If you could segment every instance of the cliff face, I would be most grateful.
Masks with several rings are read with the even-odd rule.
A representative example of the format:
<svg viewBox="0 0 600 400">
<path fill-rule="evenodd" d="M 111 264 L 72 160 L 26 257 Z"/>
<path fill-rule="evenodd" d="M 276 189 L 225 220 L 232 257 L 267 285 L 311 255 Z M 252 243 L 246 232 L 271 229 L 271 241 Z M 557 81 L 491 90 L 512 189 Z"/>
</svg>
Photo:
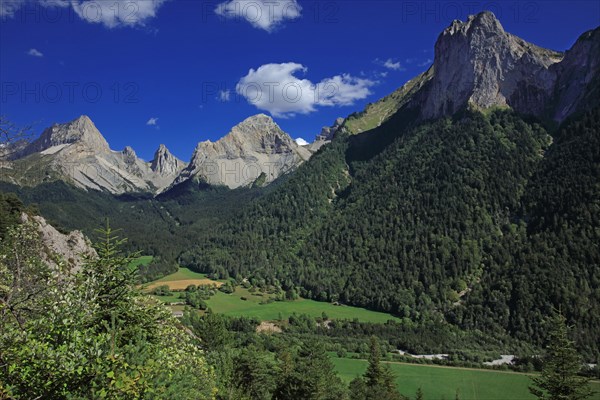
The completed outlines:
<svg viewBox="0 0 600 400">
<path fill-rule="evenodd" d="M 520 112 L 538 114 L 545 109 L 547 100 L 552 93 L 557 77 L 556 71 L 548 70 L 550 66 L 561 61 L 563 54 L 536 46 L 506 32 L 492 13 L 484 12 L 471 17 L 465 22 L 455 21 L 441 33 L 435 45 L 434 74 L 422 114 L 426 118 L 434 118 L 452 114 L 466 106 L 484 109 L 496 106 L 509 106 Z"/>
<path fill-rule="evenodd" d="M 558 76 L 554 91 L 555 100 L 551 106 L 551 116 L 556 120 L 561 121 L 574 112 L 586 110 L 598 104 L 600 97 L 600 27 L 582 34 L 571 49 L 567 51 L 562 62 L 552 66 L 550 70 Z"/>
<path fill-rule="evenodd" d="M 288 134 L 282 131 L 272 118 L 263 114 L 250 117 L 237 125 L 223 138 L 215 142 L 206 141 L 198 144 L 189 164 L 175 180 L 175 185 L 193 178 L 214 185 L 221 185 L 234 188 L 252 185 L 259 177 L 264 176 L 264 183 L 269 183 L 302 163 L 310 158 L 310 151 L 297 144 Z"/>
</svg>

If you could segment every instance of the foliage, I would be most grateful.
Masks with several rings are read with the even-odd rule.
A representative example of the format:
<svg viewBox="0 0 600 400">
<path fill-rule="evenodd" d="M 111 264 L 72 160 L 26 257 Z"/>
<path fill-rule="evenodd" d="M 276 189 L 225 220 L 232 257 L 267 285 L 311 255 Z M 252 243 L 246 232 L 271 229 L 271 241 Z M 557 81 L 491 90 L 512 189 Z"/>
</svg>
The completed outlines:
<svg viewBox="0 0 600 400">
<path fill-rule="evenodd" d="M 379 345 L 376 338 L 372 336 L 370 346 L 370 354 L 367 369 L 363 377 L 358 377 L 353 380 L 350 385 L 351 389 L 351 400 L 401 400 L 406 398 L 401 396 L 396 387 L 395 378 L 389 367 L 381 365 L 381 359 Z"/>
<path fill-rule="evenodd" d="M 90 398 L 208 399 L 213 397 L 212 374 L 203 357 L 187 332 L 176 324 L 168 311 L 137 291 L 134 284 L 134 273 L 128 268 L 131 258 L 120 254 L 119 247 L 122 242 L 109 227 L 102 231 L 102 239 L 97 246 L 98 258 L 88 259 L 78 271 L 67 271 L 60 262 L 57 267 L 48 267 L 41 258 L 41 246 L 35 225 L 25 224 L 9 229 L 8 239 L 2 246 L 0 268 L 1 325 L 0 348 L 2 348 L 0 374 L 1 385 L 11 398 L 79 399 Z"/>
<path fill-rule="evenodd" d="M 540 376 L 532 378 L 533 384 L 530 388 L 531 393 L 542 400 L 582 400 L 591 396 L 592 392 L 587 379 L 576 375 L 580 372 L 582 363 L 581 358 L 576 352 L 574 344 L 568 337 L 568 331 L 565 319 L 563 315 L 558 313 L 551 319 L 551 325 L 543 368 Z"/>
</svg>

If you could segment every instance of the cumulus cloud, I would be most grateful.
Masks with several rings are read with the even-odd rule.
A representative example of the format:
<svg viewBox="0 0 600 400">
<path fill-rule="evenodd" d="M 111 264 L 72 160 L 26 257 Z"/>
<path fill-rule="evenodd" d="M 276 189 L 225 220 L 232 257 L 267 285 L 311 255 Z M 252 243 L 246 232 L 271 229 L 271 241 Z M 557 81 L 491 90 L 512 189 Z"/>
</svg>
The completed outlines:
<svg viewBox="0 0 600 400">
<path fill-rule="evenodd" d="M 302 9 L 296 0 L 281 0 L 277 1 L 267 0 L 231 0 L 219 4 L 215 9 L 216 14 L 228 19 L 241 19 L 246 21 L 256 28 L 271 32 L 281 25 L 286 20 L 292 20 L 300 17 Z"/>
<path fill-rule="evenodd" d="M 324 79 L 317 83 L 304 79 L 298 78 L 296 74 L 307 72 L 307 68 L 297 63 L 290 62 L 278 64 L 265 64 L 256 69 L 250 69 L 247 75 L 241 78 L 236 87 L 237 93 L 259 109 L 267 111 L 276 117 L 289 117 L 299 114 L 306 114 L 316 111 L 318 106 L 342 106 L 351 105 L 357 100 L 363 99 L 371 94 L 369 88 L 376 83 L 368 79 L 357 78 L 347 74 L 339 75 Z"/>
<path fill-rule="evenodd" d="M 303 146 L 310 144 L 304 139 L 302 138 L 296 138 L 295 141 L 298 145 Z"/>
<path fill-rule="evenodd" d="M 6 1 L 2 0 L 0 3 L 0 17 L 7 18 L 13 17 L 16 12 L 27 3 L 38 4 L 44 7 L 71 7 L 74 11 L 81 19 L 90 23 L 98 23 L 102 24 L 108 28 L 113 28 L 125 26 L 144 26 L 148 21 L 156 16 L 158 10 L 167 0 L 56 0 L 10 0 Z"/>
<path fill-rule="evenodd" d="M 33 48 L 26 52 L 27 55 L 35 57 L 40 57 L 40 58 L 44 56 L 43 53 L 38 50 L 34 48 Z"/>
<path fill-rule="evenodd" d="M 228 102 L 230 99 L 230 91 L 228 90 L 220 90 L 218 94 L 218 100 L 222 102 Z"/>
<path fill-rule="evenodd" d="M 157 126 L 158 120 L 160 118 L 152 117 L 147 121 L 146 125 L 151 126 Z"/>
</svg>

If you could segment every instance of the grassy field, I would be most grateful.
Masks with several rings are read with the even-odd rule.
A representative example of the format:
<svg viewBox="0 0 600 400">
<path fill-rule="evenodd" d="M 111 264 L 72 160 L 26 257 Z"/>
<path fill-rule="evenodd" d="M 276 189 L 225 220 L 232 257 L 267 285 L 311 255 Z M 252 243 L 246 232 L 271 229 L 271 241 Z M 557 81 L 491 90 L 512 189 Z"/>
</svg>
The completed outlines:
<svg viewBox="0 0 600 400">
<path fill-rule="evenodd" d="M 529 393 L 528 387 L 531 383 L 529 375 L 521 373 L 448 367 L 429 365 L 394 363 L 387 363 L 396 377 L 396 381 L 402 394 L 413 398 L 418 388 L 421 386 L 425 399 L 455 399 L 456 389 L 460 389 L 460 400 L 527 400 L 536 398 Z M 357 376 L 364 373 L 367 367 L 367 361 L 354 359 L 331 357 L 339 376 L 346 382 L 349 382 Z M 592 386 L 596 393 L 591 399 L 600 399 L 600 383 L 594 382 Z"/>
<path fill-rule="evenodd" d="M 378 323 L 384 323 L 391 319 L 396 320 L 398 319 L 388 314 L 347 306 L 338 306 L 328 303 L 304 299 L 282 302 L 272 302 L 268 304 L 259 304 L 269 298 L 269 294 L 253 293 L 242 287 L 237 287 L 233 294 L 226 294 L 219 291 L 205 303 L 215 312 L 233 316 L 242 316 L 255 317 L 263 321 L 277 320 L 281 317 L 286 318 L 293 314 L 305 314 L 315 317 L 321 317 L 323 312 L 331 319 L 353 319 L 357 317 L 359 321 Z M 223 282 L 211 280 L 204 274 L 198 273 L 186 268 L 180 268 L 177 272 L 145 285 L 144 289 L 148 291 L 158 286 L 167 285 L 173 290 L 183 290 L 190 284 L 209 284 L 222 285 Z M 182 301 L 177 292 L 170 296 L 155 296 L 162 302 L 169 303 Z"/>
<path fill-rule="evenodd" d="M 261 320 L 276 320 L 281 317 L 286 318 L 294 313 L 299 314 L 306 314 L 315 317 L 320 317 L 324 311 L 330 319 L 352 319 L 357 318 L 361 321 L 379 323 L 384 323 L 391 319 L 397 319 L 388 314 L 366 310 L 361 308 L 346 306 L 338 306 L 328 303 L 304 299 L 299 299 L 294 301 L 278 302 L 278 301 L 267 304 L 258 304 L 269 297 L 266 295 L 261 296 L 251 293 L 246 289 L 239 287 L 238 286 L 233 294 L 227 294 L 220 292 L 206 301 L 209 307 L 215 312 L 227 315 L 238 316 L 242 315 L 250 317 L 255 317 Z M 248 300 L 241 300 L 243 296 Z"/>
<path fill-rule="evenodd" d="M 207 278 L 205 274 L 198 273 L 185 268 L 180 268 L 177 272 L 145 285 L 144 288 L 149 291 L 156 287 L 163 285 L 167 285 L 172 290 L 184 290 L 190 285 L 214 285 L 219 286 L 224 283 L 216 281 Z M 168 297 L 163 295 L 160 300 L 166 301 L 163 297 Z"/>
<path fill-rule="evenodd" d="M 132 261 L 129 265 L 129 268 L 134 269 L 142 265 L 147 265 L 152 262 L 153 258 L 153 256 L 140 256 Z"/>
</svg>

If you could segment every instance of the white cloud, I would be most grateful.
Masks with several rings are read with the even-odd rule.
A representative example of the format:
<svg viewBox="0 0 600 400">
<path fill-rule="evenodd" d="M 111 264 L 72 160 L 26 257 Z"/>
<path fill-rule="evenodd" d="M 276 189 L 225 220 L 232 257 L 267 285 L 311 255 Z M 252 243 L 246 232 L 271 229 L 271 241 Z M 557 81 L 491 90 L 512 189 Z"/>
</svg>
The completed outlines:
<svg viewBox="0 0 600 400">
<path fill-rule="evenodd" d="M 291 62 L 279 64 L 266 64 L 256 69 L 250 69 L 247 75 L 241 78 L 236 87 L 236 92 L 259 109 L 267 111 L 276 117 L 289 117 L 299 114 L 306 114 L 316 111 L 316 106 L 341 106 L 352 105 L 354 101 L 366 98 L 371 93 L 369 89 L 375 82 L 368 79 L 363 79 L 344 74 L 324 79 L 316 84 L 307 79 L 300 79 L 294 74 L 307 72 L 307 68 L 300 64 Z"/>
<path fill-rule="evenodd" d="M 230 91 L 228 90 L 220 90 L 218 94 L 218 100 L 222 102 L 228 102 L 230 99 Z"/>
<path fill-rule="evenodd" d="M 394 61 L 391 57 L 386 60 L 381 60 L 378 58 L 374 60 L 375 64 L 379 65 L 391 70 L 400 71 L 404 71 L 405 69 L 403 65 L 402 65 L 400 61 Z"/>
<path fill-rule="evenodd" d="M 419 67 L 423 67 L 427 66 L 431 64 L 433 60 L 432 59 L 428 59 L 424 61 L 423 62 L 418 64 Z"/>
<path fill-rule="evenodd" d="M 152 117 L 147 121 L 146 125 L 151 126 L 157 126 L 158 120 L 160 118 Z"/>
<path fill-rule="evenodd" d="M 383 66 L 389 69 L 394 70 L 402 70 L 404 69 L 399 61 L 394 62 L 392 59 L 387 59 L 383 64 Z"/>
<path fill-rule="evenodd" d="M 109 28 L 114 28 L 124 26 L 144 26 L 148 21 L 156 16 L 158 10 L 167 0 L 52 0 L 0 0 L 0 17 L 5 18 L 10 18 L 14 16 L 15 12 L 27 3 L 35 4 L 39 4 L 45 7 L 71 7 L 74 11 L 81 19 L 91 23 L 99 23 Z"/>
<path fill-rule="evenodd" d="M 44 56 L 40 51 L 34 48 L 33 48 L 26 52 L 27 55 L 35 57 L 40 57 L 40 58 Z"/>
<path fill-rule="evenodd" d="M 298 145 L 303 146 L 310 144 L 304 139 L 302 138 L 298 138 L 296 139 L 295 140 L 295 141 Z"/>
<path fill-rule="evenodd" d="M 272 32 L 286 20 L 292 20 L 300 17 L 302 8 L 296 0 L 280 0 L 276 1 L 268 0 L 230 0 L 219 4 L 215 9 L 215 13 L 225 18 L 232 19 L 236 18 L 245 20 L 250 23 L 253 27 L 264 30 L 268 32 Z"/>
</svg>

